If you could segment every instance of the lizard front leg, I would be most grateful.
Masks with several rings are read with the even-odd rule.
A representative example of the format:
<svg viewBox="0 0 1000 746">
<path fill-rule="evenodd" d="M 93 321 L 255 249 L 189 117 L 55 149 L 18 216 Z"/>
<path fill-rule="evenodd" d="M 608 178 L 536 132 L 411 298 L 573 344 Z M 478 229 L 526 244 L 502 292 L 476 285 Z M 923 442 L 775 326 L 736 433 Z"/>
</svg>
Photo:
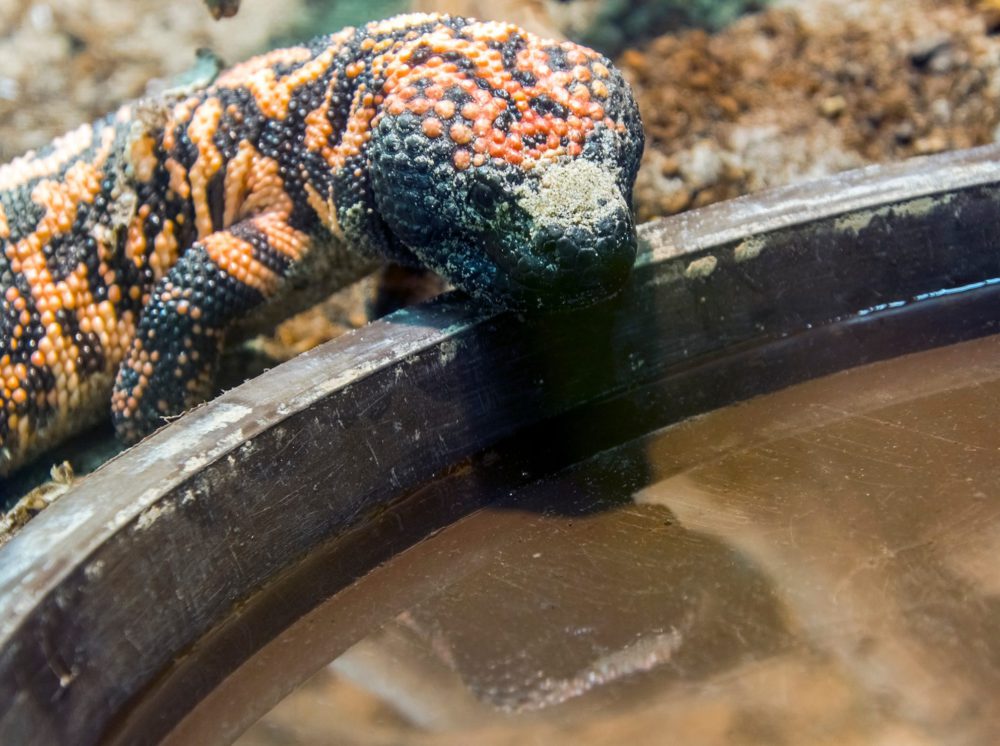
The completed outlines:
<svg viewBox="0 0 1000 746">
<path fill-rule="evenodd" d="M 210 234 L 195 242 L 156 285 L 141 315 L 131 347 L 119 369 L 112 399 L 112 415 L 117 435 L 127 443 L 135 442 L 162 425 L 165 418 L 178 415 L 209 397 L 227 328 L 272 298 L 295 263 L 302 259 L 309 247 L 309 236 L 289 226 L 281 214 L 263 214 L 242 221 L 227 228 Z"/>
</svg>

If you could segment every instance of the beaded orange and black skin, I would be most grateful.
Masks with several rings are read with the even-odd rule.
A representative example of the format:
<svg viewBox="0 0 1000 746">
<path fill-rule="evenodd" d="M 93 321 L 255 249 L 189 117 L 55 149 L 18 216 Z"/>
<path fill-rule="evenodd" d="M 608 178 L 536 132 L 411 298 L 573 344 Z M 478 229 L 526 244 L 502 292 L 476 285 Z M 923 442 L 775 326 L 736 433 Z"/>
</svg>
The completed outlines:
<svg viewBox="0 0 1000 746">
<path fill-rule="evenodd" d="M 634 263 L 637 236 L 628 204 L 644 142 L 637 108 L 629 87 L 605 57 L 578 45 L 542 40 L 511 25 L 432 15 L 408 14 L 256 57 L 223 73 L 211 85 L 163 100 L 134 103 L 0 169 L 0 476 L 103 415 L 109 401 L 117 433 L 130 443 L 207 397 L 226 330 L 345 261 L 343 247 L 372 257 L 431 268 L 474 296 L 508 307 L 546 310 L 591 303 L 619 291 Z"/>
</svg>

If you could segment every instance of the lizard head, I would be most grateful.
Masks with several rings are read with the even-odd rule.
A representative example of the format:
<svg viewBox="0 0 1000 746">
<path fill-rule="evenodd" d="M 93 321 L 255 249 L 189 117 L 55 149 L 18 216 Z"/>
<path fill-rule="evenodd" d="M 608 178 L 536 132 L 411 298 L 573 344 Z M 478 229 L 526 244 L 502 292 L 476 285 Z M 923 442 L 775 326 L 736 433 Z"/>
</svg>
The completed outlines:
<svg viewBox="0 0 1000 746">
<path fill-rule="evenodd" d="M 391 233 L 425 264 L 468 293 L 512 309 L 557 309 L 593 303 L 616 293 L 625 283 L 636 256 L 636 233 L 629 203 L 644 144 L 637 106 L 628 85 L 605 57 L 575 44 L 541 40 L 506 24 L 472 24 L 460 32 L 424 40 L 410 52 L 408 71 L 389 86 L 382 111 L 372 123 L 371 178 L 377 208 Z"/>
</svg>

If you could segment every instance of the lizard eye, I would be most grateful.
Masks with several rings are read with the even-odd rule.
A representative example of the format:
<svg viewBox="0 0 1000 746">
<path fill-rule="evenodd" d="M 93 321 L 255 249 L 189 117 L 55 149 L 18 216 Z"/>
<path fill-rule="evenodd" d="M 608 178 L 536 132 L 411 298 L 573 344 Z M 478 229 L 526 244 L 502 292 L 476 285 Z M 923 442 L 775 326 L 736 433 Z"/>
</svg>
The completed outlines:
<svg viewBox="0 0 1000 746">
<path fill-rule="evenodd" d="M 469 197 L 473 205 L 477 211 L 485 216 L 490 216 L 495 212 L 496 206 L 496 197 L 494 189 L 487 183 L 480 181 L 472 185 L 469 193 Z"/>
</svg>

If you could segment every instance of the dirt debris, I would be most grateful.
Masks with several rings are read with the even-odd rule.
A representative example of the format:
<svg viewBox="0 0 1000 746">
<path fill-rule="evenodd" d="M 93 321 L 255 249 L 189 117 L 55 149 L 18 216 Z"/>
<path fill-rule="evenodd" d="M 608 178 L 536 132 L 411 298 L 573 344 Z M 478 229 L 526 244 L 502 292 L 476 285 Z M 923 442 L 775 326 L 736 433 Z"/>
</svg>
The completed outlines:
<svg viewBox="0 0 1000 746">
<path fill-rule="evenodd" d="M 659 37 L 641 49 L 627 50 L 618 61 L 636 88 L 649 145 L 635 198 L 641 221 L 751 192 L 864 165 L 994 142 L 1000 117 L 1000 21 L 985 4 L 968 0 L 816 0 L 807 2 L 789 2 L 741 20 L 715 35 L 694 31 Z"/>
</svg>

